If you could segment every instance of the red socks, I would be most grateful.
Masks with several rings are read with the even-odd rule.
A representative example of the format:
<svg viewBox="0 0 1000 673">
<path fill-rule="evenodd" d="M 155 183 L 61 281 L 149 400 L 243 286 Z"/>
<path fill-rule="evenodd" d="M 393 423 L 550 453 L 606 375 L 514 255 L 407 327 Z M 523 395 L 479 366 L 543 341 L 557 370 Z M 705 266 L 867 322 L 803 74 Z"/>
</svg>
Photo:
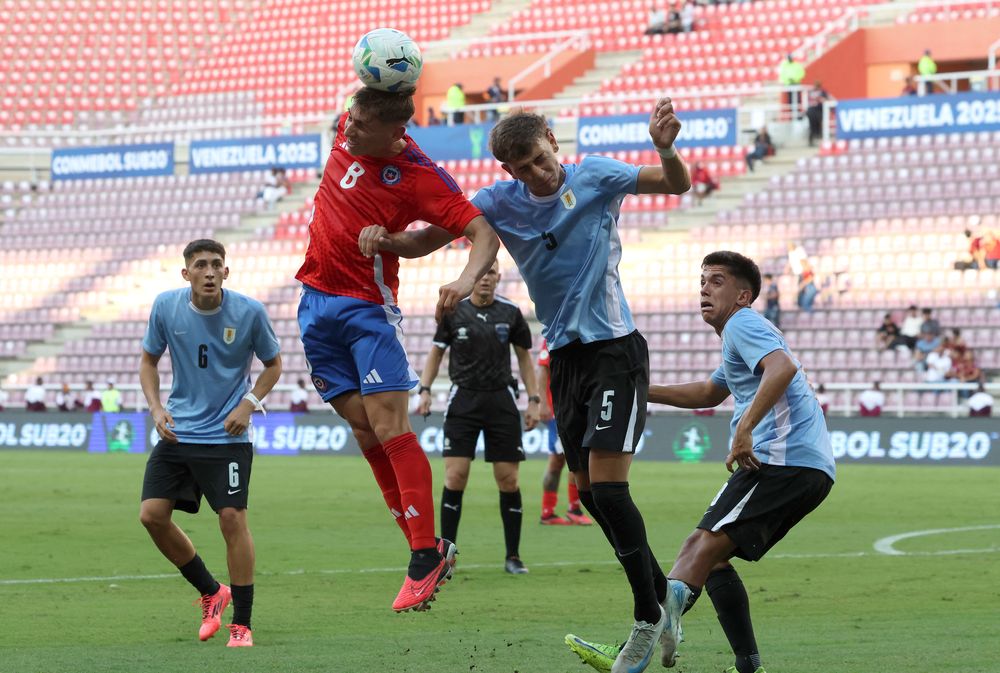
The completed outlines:
<svg viewBox="0 0 1000 673">
<path fill-rule="evenodd" d="M 571 475 L 568 481 L 568 488 L 569 510 L 576 512 L 581 512 L 581 503 L 577 487 Z"/>
<path fill-rule="evenodd" d="M 542 518 L 547 518 L 553 516 L 558 499 L 558 494 L 554 491 L 543 491 L 541 515 Z"/>
<path fill-rule="evenodd" d="M 381 490 L 385 501 L 398 526 L 399 526 L 407 540 L 408 546 L 411 542 L 411 536 L 409 528 L 403 514 L 399 488 L 393 467 L 381 444 L 362 452 L 369 463 L 377 483 Z"/>
<path fill-rule="evenodd" d="M 391 439 L 383 444 L 384 452 L 391 463 L 399 493 L 401 509 L 410 534 L 408 538 L 412 550 L 436 547 L 435 530 L 435 513 L 432 492 L 433 481 L 430 464 L 414 433 L 410 432 Z"/>
</svg>

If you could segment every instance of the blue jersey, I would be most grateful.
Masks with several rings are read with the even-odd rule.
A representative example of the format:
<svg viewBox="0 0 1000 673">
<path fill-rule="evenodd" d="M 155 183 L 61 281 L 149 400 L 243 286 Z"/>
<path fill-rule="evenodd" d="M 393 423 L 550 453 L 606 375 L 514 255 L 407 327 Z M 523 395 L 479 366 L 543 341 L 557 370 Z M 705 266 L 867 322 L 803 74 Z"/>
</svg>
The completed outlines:
<svg viewBox="0 0 1000 673">
<path fill-rule="evenodd" d="M 798 370 L 784 393 L 752 432 L 754 453 L 764 464 L 816 468 L 835 478 L 835 467 L 830 440 L 822 410 L 801 369 L 800 363 L 792 357 Z M 710 376 L 713 383 L 730 391 L 735 399 L 735 410 L 730 429 L 734 432 L 741 417 L 751 404 L 759 388 L 762 376 L 757 367 L 764 357 L 779 349 L 792 356 L 780 331 L 758 313 L 748 308 L 738 310 L 726 323 L 722 333 L 722 365 Z"/>
<path fill-rule="evenodd" d="M 159 357 L 169 346 L 173 375 L 173 383 L 166 408 L 173 418 L 178 441 L 186 443 L 220 444 L 250 441 L 247 432 L 239 436 L 228 435 L 223 426 L 224 420 L 250 389 L 250 372 L 253 355 L 266 362 L 279 354 L 279 343 L 261 302 L 225 289 L 221 306 L 211 311 L 198 310 L 190 301 L 191 288 L 181 288 L 160 294 L 154 302 L 142 346 L 147 353 Z"/>
<path fill-rule="evenodd" d="M 621 204 L 626 194 L 636 194 L 639 167 L 601 156 L 588 156 L 579 164 L 563 165 L 567 177 L 558 192 L 548 197 L 533 196 L 521 181 L 501 181 L 478 192 L 473 201 L 496 231 L 515 261 L 526 284 L 550 348 L 555 350 L 575 340 L 587 343 L 625 336 L 636 330 L 621 285 L 618 269 L 622 249 L 617 227 Z"/>
</svg>

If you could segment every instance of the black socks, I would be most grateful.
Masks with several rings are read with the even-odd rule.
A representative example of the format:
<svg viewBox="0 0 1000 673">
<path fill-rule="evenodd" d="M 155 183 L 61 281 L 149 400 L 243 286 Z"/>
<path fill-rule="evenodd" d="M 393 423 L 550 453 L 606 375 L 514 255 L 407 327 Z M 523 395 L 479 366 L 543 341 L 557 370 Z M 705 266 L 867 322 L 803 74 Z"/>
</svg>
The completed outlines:
<svg viewBox="0 0 1000 673">
<path fill-rule="evenodd" d="M 184 578 L 197 589 L 201 595 L 212 595 L 219 591 L 219 584 L 207 569 L 203 561 L 197 553 L 196 553 L 193 559 L 183 566 L 178 568 Z"/>
<path fill-rule="evenodd" d="M 234 609 L 232 623 L 245 626 L 251 628 L 251 618 L 254 590 L 254 584 L 240 586 L 240 585 L 231 584 L 232 597 L 232 601 Z"/>
<path fill-rule="evenodd" d="M 716 610 L 718 619 L 736 657 L 735 665 L 739 673 L 753 673 L 761 664 L 751 620 L 747 593 L 740 577 L 734 568 L 729 567 L 709 573 L 705 588 Z"/>
<path fill-rule="evenodd" d="M 519 557 L 519 545 L 521 533 L 523 512 L 521 492 L 518 490 L 510 493 L 504 492 L 499 493 L 500 512 L 503 526 L 506 551 L 506 558 Z"/>
<path fill-rule="evenodd" d="M 461 513 L 461 508 L 464 491 L 458 490 L 451 490 L 444 486 L 441 498 L 440 516 L 441 536 L 442 537 L 456 543 L 457 539 L 457 534 Z"/>
</svg>

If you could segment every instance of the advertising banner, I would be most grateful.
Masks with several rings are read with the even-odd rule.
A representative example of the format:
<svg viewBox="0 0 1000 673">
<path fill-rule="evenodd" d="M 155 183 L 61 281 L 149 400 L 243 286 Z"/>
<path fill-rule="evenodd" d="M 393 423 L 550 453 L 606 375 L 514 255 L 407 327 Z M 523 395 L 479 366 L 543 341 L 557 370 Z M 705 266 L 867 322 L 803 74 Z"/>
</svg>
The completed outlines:
<svg viewBox="0 0 1000 673">
<path fill-rule="evenodd" d="M 321 164 L 321 134 L 294 135 L 194 141 L 190 142 L 189 157 L 189 173 L 206 173 L 266 170 L 276 167 L 285 168 L 318 168 Z"/>
<path fill-rule="evenodd" d="M 57 148 L 52 150 L 50 167 L 52 180 L 86 179 L 172 175 L 174 171 L 174 143 L 167 143 L 123 145 L 93 147 Z"/>
<path fill-rule="evenodd" d="M 493 122 L 477 124 L 463 124 L 452 126 L 443 125 L 411 128 L 406 131 L 420 147 L 423 152 L 436 161 L 471 159 L 487 159 L 492 157 L 488 149 L 488 138 Z"/>
<path fill-rule="evenodd" d="M 648 130 L 650 114 L 637 114 L 633 115 L 580 117 L 578 121 L 577 142 L 577 152 L 581 154 L 629 150 L 650 150 L 652 145 Z M 734 146 L 738 144 L 737 111 L 733 108 L 678 112 L 677 115 L 683 125 L 676 142 L 677 148 L 720 146 Z"/>
<path fill-rule="evenodd" d="M 838 101 L 836 109 L 837 139 L 854 139 L 895 136 L 974 131 L 991 131 L 1000 130 L 1000 92 L 970 92 L 950 95 L 936 94 L 919 97 L 911 96 L 886 99 L 867 99 Z"/>
</svg>

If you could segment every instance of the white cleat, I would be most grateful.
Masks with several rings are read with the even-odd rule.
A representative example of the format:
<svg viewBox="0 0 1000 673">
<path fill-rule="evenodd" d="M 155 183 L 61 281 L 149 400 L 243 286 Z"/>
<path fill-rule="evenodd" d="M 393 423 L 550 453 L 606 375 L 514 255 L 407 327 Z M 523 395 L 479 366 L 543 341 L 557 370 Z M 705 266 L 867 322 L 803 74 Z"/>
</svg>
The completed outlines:
<svg viewBox="0 0 1000 673">
<path fill-rule="evenodd" d="M 682 641 L 681 616 L 692 592 L 685 583 L 677 580 L 668 580 L 668 586 L 666 598 L 661 606 L 665 612 L 666 624 L 659 638 L 661 646 L 661 664 L 668 668 L 675 666 L 677 655 L 677 648 Z"/>
<path fill-rule="evenodd" d="M 640 673 L 646 669 L 650 662 L 653 652 L 666 624 L 666 615 L 661 606 L 661 615 L 659 621 L 655 624 L 639 621 L 635 622 L 631 634 L 618 655 L 611 669 L 611 673 Z"/>
</svg>

